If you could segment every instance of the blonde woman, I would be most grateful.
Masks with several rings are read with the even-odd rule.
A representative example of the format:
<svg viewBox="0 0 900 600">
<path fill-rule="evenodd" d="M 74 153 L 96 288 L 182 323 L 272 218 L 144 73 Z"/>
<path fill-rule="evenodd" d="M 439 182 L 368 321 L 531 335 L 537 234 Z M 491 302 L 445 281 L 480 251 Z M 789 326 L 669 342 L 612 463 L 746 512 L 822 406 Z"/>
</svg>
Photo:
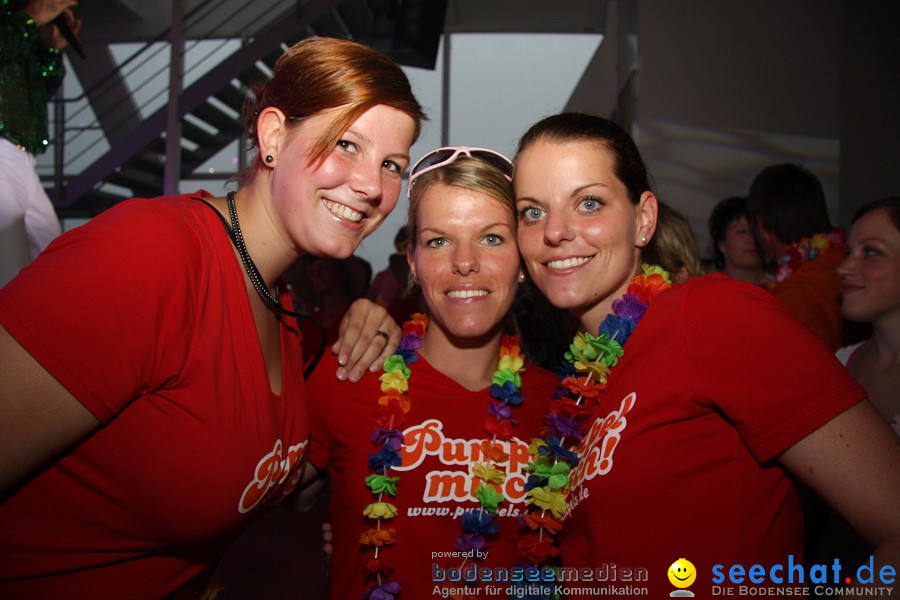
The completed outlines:
<svg viewBox="0 0 900 600">
<path fill-rule="evenodd" d="M 313 411 L 309 464 L 330 474 L 333 539 L 330 598 L 416 598 L 440 597 L 463 586 L 454 572 L 473 575 L 495 568 L 512 569 L 517 561 L 517 519 L 524 507 L 528 441 L 541 429 L 541 416 L 556 379 L 548 372 L 524 362 L 516 342 L 503 336 L 522 270 L 515 240 L 516 223 L 508 159 L 488 149 L 440 148 L 426 155 L 411 169 L 408 261 L 428 314 L 415 316 L 404 327 L 405 338 L 381 375 L 367 374 L 357 385 L 336 381 L 327 358 L 309 381 L 316 401 Z M 484 596 L 509 585 L 478 582 L 472 592 Z"/>
</svg>

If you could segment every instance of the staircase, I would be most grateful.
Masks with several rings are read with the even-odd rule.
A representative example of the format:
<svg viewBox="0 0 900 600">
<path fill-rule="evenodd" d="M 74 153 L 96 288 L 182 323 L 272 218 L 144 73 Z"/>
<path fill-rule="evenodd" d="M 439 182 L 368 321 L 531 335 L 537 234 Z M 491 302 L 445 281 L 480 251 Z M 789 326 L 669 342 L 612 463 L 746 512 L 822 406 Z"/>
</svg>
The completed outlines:
<svg viewBox="0 0 900 600">
<path fill-rule="evenodd" d="M 242 110 L 250 85 L 267 78 L 277 59 L 290 44 L 310 35 L 332 36 L 359 40 L 384 51 L 402 63 L 433 67 L 434 56 L 429 56 L 430 48 L 418 52 L 408 40 L 410 30 L 432 37 L 435 53 L 447 0 L 421 0 L 417 2 L 393 0 L 308 0 L 302 3 L 276 2 L 282 11 L 235 52 L 184 89 L 177 102 L 181 128 L 180 171 L 183 179 L 191 179 L 196 169 L 243 135 Z M 166 105 L 144 119 L 131 119 L 127 127 L 118 126 L 112 131 L 105 127 L 110 149 L 81 172 L 61 176 L 58 172 L 54 179 L 63 183 L 47 190 L 61 218 L 88 218 L 129 197 L 153 197 L 163 193 L 163 175 L 166 163 Z M 214 0 L 207 0 L 185 15 L 185 20 Z M 115 72 L 102 79 L 107 82 L 118 78 Z M 423 25 L 423 14 L 431 19 L 431 24 Z M 440 18 L 435 31 L 434 16 L 438 11 Z M 159 39 L 167 39 L 168 30 L 162 33 Z"/>
</svg>

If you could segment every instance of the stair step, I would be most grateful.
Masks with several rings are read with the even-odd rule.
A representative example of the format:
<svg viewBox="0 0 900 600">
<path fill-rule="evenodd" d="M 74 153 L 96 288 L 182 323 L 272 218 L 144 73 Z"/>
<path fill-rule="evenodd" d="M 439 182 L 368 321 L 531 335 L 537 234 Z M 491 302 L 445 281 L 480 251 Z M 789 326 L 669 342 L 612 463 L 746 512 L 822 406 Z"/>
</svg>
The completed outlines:
<svg viewBox="0 0 900 600">
<path fill-rule="evenodd" d="M 163 177 L 165 166 L 165 160 L 162 154 L 148 150 L 138 155 L 126 164 L 128 166 L 140 171 L 148 173 L 161 178 Z"/>
<path fill-rule="evenodd" d="M 158 195 L 162 192 L 163 184 L 163 178 L 131 166 L 125 166 L 108 178 L 109 182 L 131 189 L 134 196 L 153 196 Z"/>
<path fill-rule="evenodd" d="M 192 123 L 186 119 L 181 122 L 181 132 L 183 137 L 195 143 L 202 148 L 209 146 L 222 147 L 223 138 L 230 140 L 235 136 L 229 135 L 213 134 L 199 126 Z"/>
<path fill-rule="evenodd" d="M 190 113 L 222 132 L 239 133 L 243 130 L 243 126 L 240 120 L 232 117 L 210 103 L 208 101 Z"/>
<path fill-rule="evenodd" d="M 215 93 L 214 97 L 221 101 L 226 105 L 231 107 L 241 114 L 245 98 L 244 93 L 233 85 L 228 85 Z"/>
<path fill-rule="evenodd" d="M 100 190 L 96 190 L 84 195 L 74 204 L 64 207 L 56 207 L 57 216 L 61 219 L 77 219 L 91 218 L 98 215 L 109 208 L 130 197 L 121 196 Z"/>
<path fill-rule="evenodd" d="M 266 80 L 270 77 L 255 65 L 249 68 L 239 75 L 238 74 L 238 79 L 247 86 L 251 86 L 255 84 Z"/>
<path fill-rule="evenodd" d="M 163 157 L 166 155 L 166 141 L 164 137 L 160 137 L 155 139 L 148 145 L 147 150 L 151 152 L 156 153 Z M 194 150 L 182 144 L 181 147 L 181 152 L 182 158 L 193 156 Z M 197 145 L 192 143 L 191 145 Z"/>
</svg>

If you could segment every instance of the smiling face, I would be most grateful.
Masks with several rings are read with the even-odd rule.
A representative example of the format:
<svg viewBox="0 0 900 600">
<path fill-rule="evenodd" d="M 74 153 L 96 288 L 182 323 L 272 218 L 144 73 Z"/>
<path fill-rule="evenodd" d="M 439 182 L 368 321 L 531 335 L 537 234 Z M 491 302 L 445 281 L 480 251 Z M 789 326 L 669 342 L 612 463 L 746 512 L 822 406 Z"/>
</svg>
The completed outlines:
<svg viewBox="0 0 900 600">
<path fill-rule="evenodd" d="M 752 269 L 761 268 L 762 260 L 752 229 L 746 216 L 740 216 L 735 219 L 727 226 L 723 240 L 719 244 L 719 248 L 725 257 L 726 267 L 741 269 Z"/>
<path fill-rule="evenodd" d="M 678 588 L 687 588 L 695 581 L 697 573 L 693 564 L 684 558 L 680 558 L 670 566 L 667 574 L 670 582 L 674 586 Z"/>
<path fill-rule="evenodd" d="M 520 266 L 520 261 L 515 241 L 515 218 L 510 208 L 497 199 L 477 191 L 435 182 L 423 194 L 418 205 L 415 247 L 409 250 L 408 257 L 412 274 L 420 287 L 431 318 L 430 335 L 437 329 L 444 337 L 455 340 L 488 337 L 499 334 L 502 322 L 514 300 Z"/>
<path fill-rule="evenodd" d="M 270 177 L 272 206 L 284 234 L 300 253 L 343 258 L 350 256 L 362 240 L 376 229 L 396 205 L 400 193 L 402 172 L 409 164 L 408 152 L 415 135 L 416 125 L 412 117 L 401 111 L 384 105 L 378 105 L 368 110 L 352 123 L 333 149 L 321 162 L 312 160 L 310 151 L 332 122 L 334 111 L 324 111 L 290 128 L 278 109 L 268 109 L 260 116 L 261 152 L 275 156 Z M 275 126 L 280 118 L 281 126 Z"/>
<path fill-rule="evenodd" d="M 518 239 L 521 254 L 534 282 L 555 306 L 573 310 L 589 330 L 594 331 L 609 311 L 613 300 L 623 295 L 640 267 L 640 249 L 652 236 L 656 221 L 657 201 L 651 192 L 644 192 L 636 205 L 631 202 L 626 187 L 614 174 L 612 153 L 601 144 L 590 141 L 557 142 L 539 139 L 519 153 L 514 179 L 519 217 Z"/>
<path fill-rule="evenodd" d="M 842 313 L 849 319 L 860 322 L 872 322 L 887 315 L 900 312 L 900 232 L 892 222 L 886 209 L 876 209 L 863 215 L 852 227 L 848 240 L 848 255 L 837 271 L 843 286 Z"/>
</svg>

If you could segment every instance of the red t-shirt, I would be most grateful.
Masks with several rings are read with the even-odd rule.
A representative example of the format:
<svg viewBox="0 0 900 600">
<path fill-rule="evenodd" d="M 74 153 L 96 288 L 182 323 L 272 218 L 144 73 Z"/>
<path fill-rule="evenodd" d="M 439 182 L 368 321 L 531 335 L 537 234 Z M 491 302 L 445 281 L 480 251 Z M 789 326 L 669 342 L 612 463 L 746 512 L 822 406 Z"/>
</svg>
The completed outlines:
<svg viewBox="0 0 900 600">
<path fill-rule="evenodd" d="M 802 263 L 793 274 L 782 282 L 775 284 L 771 291 L 774 295 L 790 312 L 833 350 L 840 348 L 843 344 L 843 320 L 841 312 L 841 299 L 842 285 L 836 270 L 845 258 L 843 248 L 831 248 L 816 258 Z"/>
<path fill-rule="evenodd" d="M 710 596 L 715 564 L 744 566 L 786 564 L 791 554 L 795 564 L 802 564 L 802 517 L 796 491 L 774 458 L 866 395 L 826 348 L 765 291 L 718 274 L 697 278 L 657 296 L 624 348 L 624 356 L 613 369 L 591 431 L 578 451 L 582 461 L 573 473 L 568 517 L 560 537 L 563 563 L 570 567 L 607 570 L 604 585 L 647 587 L 651 598 L 663 598 L 675 589 L 666 577 L 670 565 L 682 557 L 692 562 L 698 575 L 690 590 L 700 597 Z M 638 581 L 635 573 L 644 568 L 648 580 Z M 602 585 L 595 583 L 568 583 L 577 586 Z"/>
<path fill-rule="evenodd" d="M 283 384 L 281 395 L 271 393 L 241 268 L 220 220 L 202 201 L 186 197 L 126 201 L 58 239 L 0 293 L 0 322 L 29 353 L 103 423 L 101 427 L 0 505 L 0 598 L 156 598 L 195 593 L 208 565 L 243 528 L 294 487 L 307 442 L 308 428 L 298 334 L 292 319 L 284 318 L 281 325 Z"/>
<path fill-rule="evenodd" d="M 471 475 L 474 463 L 485 461 L 478 449 L 482 440 L 490 438 L 481 430 L 490 397 L 487 390 L 471 392 L 430 366 L 422 356 L 410 365 L 409 396 L 412 405 L 404 426 L 403 465 L 389 470 L 389 476 L 400 476 L 397 498 L 384 497 L 400 510 L 397 517 L 383 523 L 383 527 L 397 529 L 397 544 L 380 549 L 380 556 L 394 562 L 396 570 L 392 578 L 403 586 L 402 598 L 415 599 L 432 598 L 435 587 L 460 587 L 464 584 L 432 580 L 432 563 L 443 569 L 462 567 L 462 558 L 432 557 L 432 553 L 455 551 L 455 538 L 462 533 L 460 522 L 462 510 L 480 507 L 473 493 L 480 480 Z M 320 468 L 328 467 L 331 478 L 330 514 L 333 521 L 334 549 L 331 570 L 330 598 L 343 599 L 359 598 L 369 586 L 363 579 L 363 567 L 372 555 L 371 546 L 360 546 L 359 537 L 373 522 L 362 515 L 364 507 L 375 500 L 364 480 L 370 472 L 366 458 L 379 449 L 370 440 L 375 427 L 374 410 L 381 393 L 378 375 L 369 373 L 356 385 L 335 380 L 336 361 L 328 354 L 310 378 L 310 463 Z M 552 374 L 528 363 L 522 376 L 524 403 L 513 411 L 517 422 L 516 435 L 510 443 L 510 462 L 498 467 L 507 474 L 499 517 L 500 535 L 487 538 L 488 556 L 477 567 L 513 567 L 516 562 L 518 530 L 515 517 L 522 513 L 524 499 L 522 466 L 530 460 L 526 450 L 531 439 L 539 434 L 541 420 L 557 381 Z"/>
</svg>

